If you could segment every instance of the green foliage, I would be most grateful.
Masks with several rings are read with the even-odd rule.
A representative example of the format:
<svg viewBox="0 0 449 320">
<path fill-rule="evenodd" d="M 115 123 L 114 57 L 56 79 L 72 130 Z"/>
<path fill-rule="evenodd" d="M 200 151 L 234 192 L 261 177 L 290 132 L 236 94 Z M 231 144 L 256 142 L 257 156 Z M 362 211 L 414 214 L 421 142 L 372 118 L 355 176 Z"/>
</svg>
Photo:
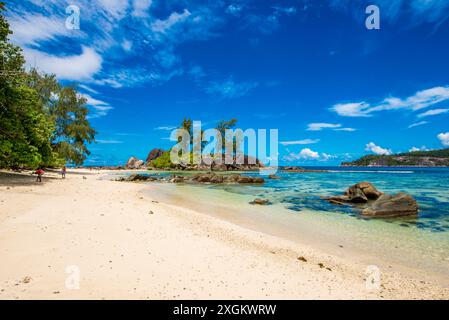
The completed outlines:
<svg viewBox="0 0 449 320">
<path fill-rule="evenodd" d="M 173 168 L 176 166 L 171 162 L 170 157 L 170 151 L 165 151 L 161 156 L 156 159 L 151 161 L 150 166 L 154 168 L 159 169 Z"/>
<path fill-rule="evenodd" d="M 449 149 L 439 149 L 441 150 L 421 151 L 417 151 L 404 153 L 393 155 L 367 155 L 357 160 L 350 162 L 345 162 L 341 164 L 344 166 L 368 166 L 372 165 L 381 166 L 415 166 L 421 164 L 423 159 L 430 158 L 438 158 L 444 160 L 439 164 L 445 164 L 449 165 Z"/>
<path fill-rule="evenodd" d="M 405 153 L 398 154 L 398 156 L 402 156 L 419 157 L 426 157 L 445 158 L 449 158 L 449 148 L 445 149 L 436 150 L 424 151 L 416 151 Z"/>
<path fill-rule="evenodd" d="M 88 112 L 85 99 L 79 96 L 74 88 L 61 86 L 53 75 L 39 74 L 35 69 L 27 73 L 24 69 L 25 61 L 20 48 L 10 43 L 8 37 L 11 33 L 8 22 L 3 16 L 4 4 L 0 2 L 0 167 L 20 167 L 57 166 L 63 165 L 67 161 L 77 164 L 81 164 L 89 153 L 86 144 L 94 141 L 95 132 L 91 127 L 87 119 Z"/>
</svg>

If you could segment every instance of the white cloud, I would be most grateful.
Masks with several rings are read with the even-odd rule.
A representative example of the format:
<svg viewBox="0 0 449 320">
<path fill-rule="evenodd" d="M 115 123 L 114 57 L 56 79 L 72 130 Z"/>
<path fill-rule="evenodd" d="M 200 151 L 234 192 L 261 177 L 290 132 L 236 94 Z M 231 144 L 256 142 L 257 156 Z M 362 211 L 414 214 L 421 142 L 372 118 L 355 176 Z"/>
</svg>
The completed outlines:
<svg viewBox="0 0 449 320">
<path fill-rule="evenodd" d="M 419 121 L 421 122 L 414 123 L 408 126 L 408 128 L 411 128 L 427 124 L 430 122 L 427 121 Z"/>
<path fill-rule="evenodd" d="M 306 148 L 300 151 L 298 155 L 300 157 L 298 158 L 307 159 L 318 159 L 319 157 L 319 153 L 311 150 L 312 149 Z"/>
<path fill-rule="evenodd" d="M 424 151 L 429 151 L 429 149 L 425 146 L 420 147 L 422 148 L 413 147 L 409 149 L 409 152 L 413 152 Z"/>
<path fill-rule="evenodd" d="M 96 142 L 100 144 L 122 144 L 123 142 L 124 141 L 114 140 L 105 140 L 97 139 Z"/>
<path fill-rule="evenodd" d="M 320 123 L 309 123 L 308 126 L 307 130 L 310 131 L 320 131 L 323 129 L 332 128 L 330 129 L 340 128 L 341 124 Z"/>
<path fill-rule="evenodd" d="M 69 35 L 69 31 L 65 26 L 65 21 L 63 17 L 54 16 L 50 17 L 46 17 L 41 15 L 36 15 L 26 14 L 22 17 L 14 15 L 8 19 L 10 26 L 13 31 L 11 38 L 14 42 L 22 46 L 25 45 L 32 46 L 39 46 L 39 41 L 45 41 L 52 40 L 59 36 L 65 36 Z M 71 35 L 78 35 L 81 33 L 72 33 Z"/>
<path fill-rule="evenodd" d="M 338 114 L 338 115 L 348 117 L 368 117 L 370 116 L 367 111 L 368 107 L 369 109 L 369 104 L 368 104 L 364 102 L 360 102 L 356 103 L 349 103 L 337 104 L 330 108 L 330 109 Z"/>
<path fill-rule="evenodd" d="M 353 132 L 357 130 L 353 128 L 337 128 L 333 130 L 336 131 L 340 131 L 349 132 Z"/>
<path fill-rule="evenodd" d="M 449 100 L 449 87 L 442 87 L 440 86 L 416 92 L 415 94 L 404 99 L 393 97 L 386 98 L 381 102 L 374 105 L 364 102 L 337 104 L 330 108 L 330 110 L 336 112 L 339 116 L 354 117 L 367 117 L 371 116 L 371 113 L 376 112 L 390 110 L 398 110 L 402 109 L 415 111 L 430 107 L 445 101 Z"/>
<path fill-rule="evenodd" d="M 317 160 L 321 159 L 319 153 L 314 151 L 309 148 L 304 148 L 298 153 L 294 153 L 292 152 L 285 156 L 284 155 L 284 160 L 288 161 L 307 160 Z"/>
<path fill-rule="evenodd" d="M 303 139 L 305 140 L 289 141 L 283 141 L 279 143 L 283 145 L 285 146 L 294 145 L 301 145 L 314 144 L 319 142 L 321 140 L 319 139 Z"/>
<path fill-rule="evenodd" d="M 445 133 L 441 133 L 437 135 L 438 138 L 441 142 L 443 146 L 448 147 L 449 147 L 449 132 Z"/>
<path fill-rule="evenodd" d="M 148 10 L 151 6 L 152 4 L 152 0 L 133 0 L 133 8 L 132 15 L 136 17 L 146 17 L 148 14 Z"/>
<path fill-rule="evenodd" d="M 447 113 L 449 112 L 449 109 L 432 109 L 434 110 L 429 110 L 423 113 L 417 115 L 418 118 L 426 117 L 431 116 Z"/>
<path fill-rule="evenodd" d="M 162 126 L 154 128 L 154 130 L 159 130 L 170 131 L 176 129 L 176 126 Z"/>
<path fill-rule="evenodd" d="M 376 145 L 375 143 L 371 142 L 367 144 L 365 150 L 368 151 L 372 152 L 378 155 L 390 155 L 393 153 L 390 149 L 386 149 Z"/>
<path fill-rule="evenodd" d="M 115 19 L 120 20 L 126 15 L 127 9 L 129 5 L 129 4 L 128 0 L 99 0 L 100 3 L 105 11 Z"/>
<path fill-rule="evenodd" d="M 27 61 L 28 66 L 33 67 L 37 66 L 41 70 L 47 73 L 54 74 L 60 79 L 69 80 L 90 80 L 95 74 L 101 70 L 102 58 L 97 52 L 91 48 L 86 47 L 82 47 L 82 52 L 80 55 L 62 56 L 55 56 L 36 50 L 26 48 L 24 51 L 24 55 Z"/>
<path fill-rule="evenodd" d="M 184 9 L 183 13 L 174 12 L 165 20 L 161 20 L 159 19 L 155 21 L 151 24 L 151 28 L 153 32 L 161 33 L 165 33 L 166 32 L 172 27 L 178 23 L 183 21 L 187 19 L 191 14 L 187 9 Z"/>
</svg>

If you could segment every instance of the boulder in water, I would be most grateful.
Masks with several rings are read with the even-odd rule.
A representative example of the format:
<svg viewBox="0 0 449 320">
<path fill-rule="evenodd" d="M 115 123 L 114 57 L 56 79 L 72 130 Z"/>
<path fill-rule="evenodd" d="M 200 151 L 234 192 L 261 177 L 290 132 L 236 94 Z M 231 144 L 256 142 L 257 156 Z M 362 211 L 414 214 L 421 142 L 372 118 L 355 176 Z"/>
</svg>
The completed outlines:
<svg viewBox="0 0 449 320">
<path fill-rule="evenodd" d="M 361 182 L 348 188 L 344 195 L 325 198 L 328 202 L 337 205 L 353 205 L 360 209 L 363 216 L 368 217 L 396 217 L 412 215 L 416 215 L 418 212 L 418 205 L 416 200 L 411 196 L 405 193 L 401 193 L 394 195 L 386 195 L 379 191 L 369 182 Z"/>
<path fill-rule="evenodd" d="M 411 196 L 407 194 L 403 193 L 399 193 L 395 195 L 383 195 L 373 202 L 366 208 L 362 210 L 362 215 L 369 217 L 396 217 L 412 215 L 416 215 L 418 212 L 418 205 L 416 200 Z"/>
<path fill-rule="evenodd" d="M 257 205 L 266 205 L 270 204 L 269 200 L 265 199 L 258 198 L 254 199 L 251 203 L 250 201 L 250 204 Z"/>
</svg>

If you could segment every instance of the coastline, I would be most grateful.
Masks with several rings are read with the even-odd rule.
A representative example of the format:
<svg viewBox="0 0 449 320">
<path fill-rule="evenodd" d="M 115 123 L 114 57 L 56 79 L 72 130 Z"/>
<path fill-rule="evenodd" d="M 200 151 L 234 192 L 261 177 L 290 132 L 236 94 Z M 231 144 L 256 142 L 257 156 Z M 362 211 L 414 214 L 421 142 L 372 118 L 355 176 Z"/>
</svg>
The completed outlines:
<svg viewBox="0 0 449 320">
<path fill-rule="evenodd" d="M 7 267 L 0 270 L 0 299 L 72 299 L 76 298 L 99 299 L 332 299 L 448 299 L 449 289 L 436 282 L 422 280 L 424 273 L 419 270 L 383 270 L 380 290 L 368 290 L 365 283 L 366 264 L 356 262 L 356 257 L 346 259 L 324 252 L 315 246 L 249 229 L 214 216 L 165 201 L 146 184 L 120 183 L 105 179 L 110 171 L 69 170 L 66 180 L 60 180 L 56 174 L 45 175 L 43 184 L 0 181 L 0 240 L 3 244 L 0 250 L 0 258 Z M 66 266 L 80 266 L 80 290 L 70 290 L 65 287 Z M 303 256 L 307 262 L 297 260 Z"/>
</svg>

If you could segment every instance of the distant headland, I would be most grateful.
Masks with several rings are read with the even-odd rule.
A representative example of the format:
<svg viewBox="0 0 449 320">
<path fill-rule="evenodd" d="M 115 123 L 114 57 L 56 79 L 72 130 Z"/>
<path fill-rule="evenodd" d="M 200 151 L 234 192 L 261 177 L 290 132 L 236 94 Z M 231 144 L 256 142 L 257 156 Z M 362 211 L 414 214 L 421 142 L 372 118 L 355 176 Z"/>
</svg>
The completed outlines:
<svg viewBox="0 0 449 320">
<path fill-rule="evenodd" d="M 353 166 L 384 167 L 449 167 L 449 148 L 444 149 L 427 151 L 417 151 L 402 153 L 391 155 L 366 155 L 357 160 L 350 162 L 343 162 L 340 166 Z"/>
</svg>

